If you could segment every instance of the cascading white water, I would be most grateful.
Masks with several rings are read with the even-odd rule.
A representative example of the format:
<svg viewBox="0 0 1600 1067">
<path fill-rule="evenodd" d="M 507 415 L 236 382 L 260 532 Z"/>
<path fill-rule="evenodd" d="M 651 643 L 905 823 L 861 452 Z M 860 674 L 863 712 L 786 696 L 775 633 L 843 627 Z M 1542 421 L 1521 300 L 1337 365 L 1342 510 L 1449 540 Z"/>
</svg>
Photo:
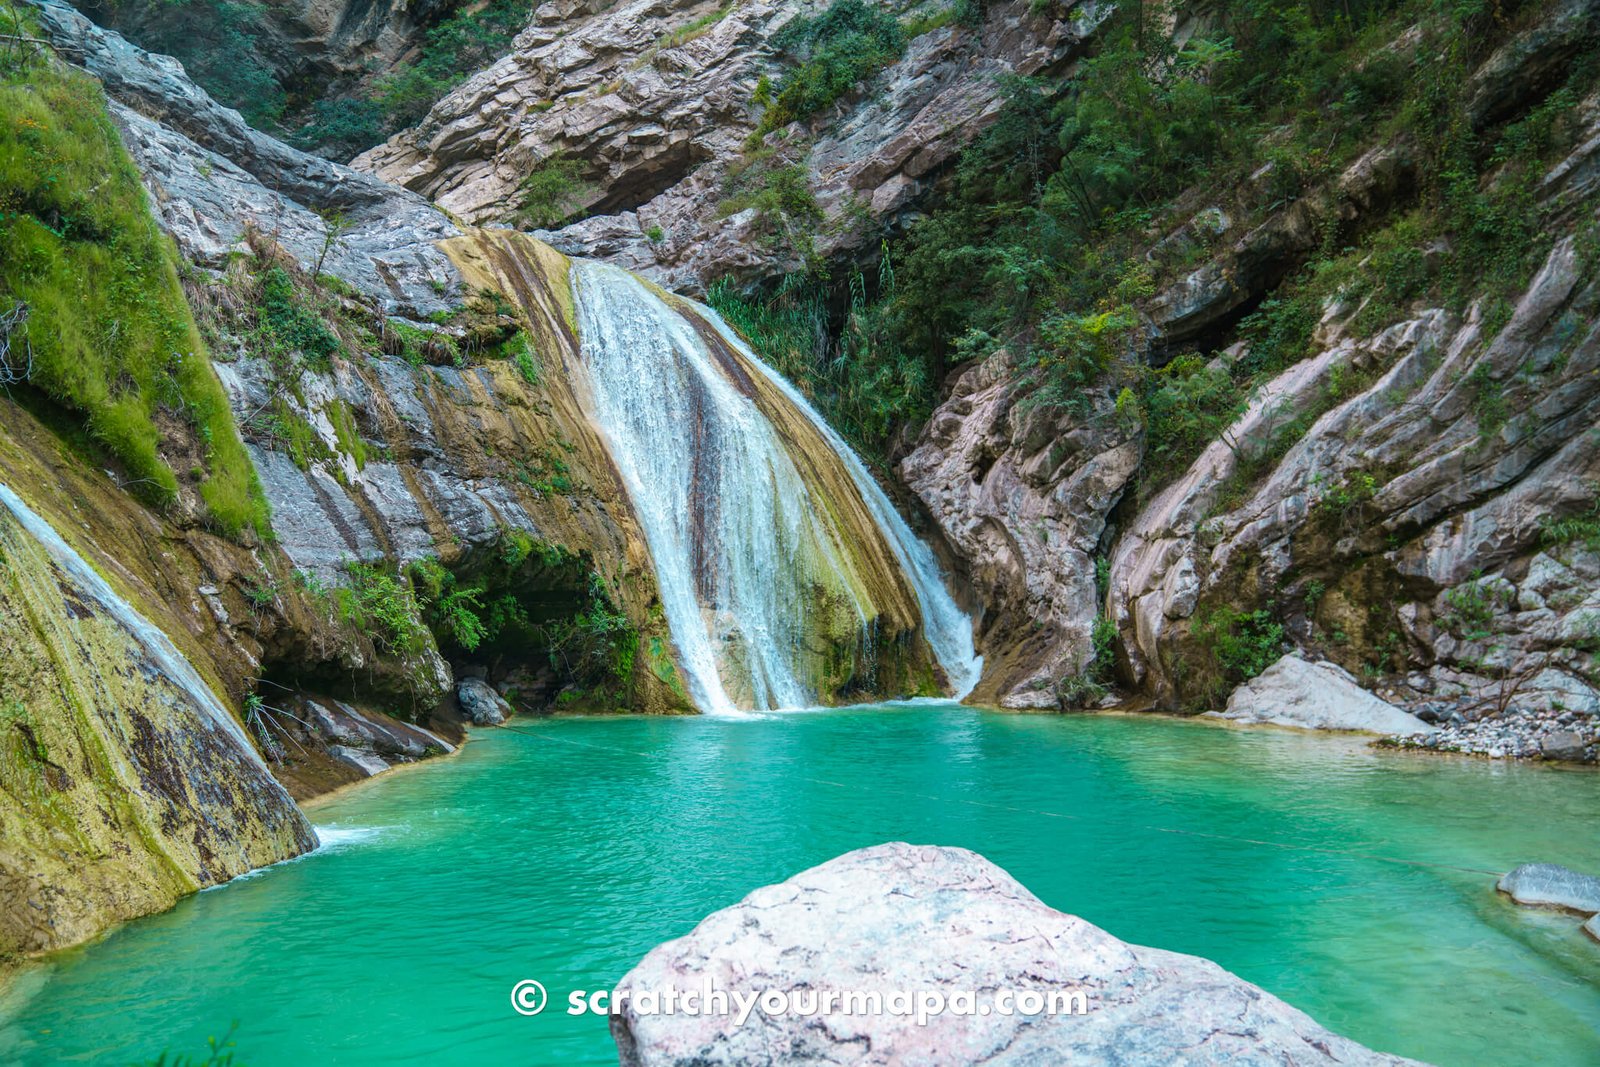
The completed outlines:
<svg viewBox="0 0 1600 1067">
<path fill-rule="evenodd" d="M 154 667 L 186 694 L 210 729 L 226 734 L 246 757 L 268 774 L 265 763 L 242 729 L 185 657 L 162 631 L 147 620 L 129 604 L 69 545 L 63 540 L 52 526 L 30 508 L 6 485 L 0 482 L 0 500 L 32 538 L 40 544 L 58 566 L 141 646 Z"/>
<path fill-rule="evenodd" d="M 796 665 L 816 625 L 820 589 L 833 609 L 853 611 L 867 633 L 869 620 L 860 591 L 870 585 L 825 502 L 817 500 L 778 431 L 733 376 L 745 373 L 720 361 L 688 320 L 628 272 L 602 263 L 574 262 L 573 279 L 592 418 L 601 429 L 650 545 L 665 613 L 697 706 L 711 714 L 737 710 L 724 678 L 736 675 L 744 699 L 755 709 L 805 707 L 818 702 Z M 915 539 L 858 459 L 789 385 L 759 362 L 708 309 L 696 309 L 798 409 L 837 453 L 919 600 L 925 636 L 959 696 L 971 691 L 982 663 L 973 654 L 971 625 L 942 584 L 930 550 Z"/>
<path fill-rule="evenodd" d="M 703 306 L 699 312 L 800 410 L 837 453 L 915 590 L 921 611 L 925 636 L 947 675 L 956 700 L 970 695 L 981 677 L 983 662 L 974 649 L 972 620 L 952 599 L 931 549 L 914 534 L 859 457 L 792 384 L 759 359 L 714 310 Z"/>
</svg>

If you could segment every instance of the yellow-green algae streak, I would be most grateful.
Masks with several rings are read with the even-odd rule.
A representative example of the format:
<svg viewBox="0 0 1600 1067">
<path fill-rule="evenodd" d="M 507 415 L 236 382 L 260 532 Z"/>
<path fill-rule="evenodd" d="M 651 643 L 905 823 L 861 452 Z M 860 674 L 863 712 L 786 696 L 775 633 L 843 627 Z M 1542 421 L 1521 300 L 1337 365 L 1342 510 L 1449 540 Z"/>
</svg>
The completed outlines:
<svg viewBox="0 0 1600 1067">
<path fill-rule="evenodd" d="M 0 847 L 0 948 L 15 954 L 37 953 L 85 940 L 109 923 L 167 907 L 182 895 L 307 850 L 316 844 L 309 826 L 208 687 L 163 636 L 159 648 L 141 627 L 148 625 L 102 575 L 75 572 L 63 559 L 85 558 L 70 546 L 52 553 L 48 539 L 24 524 L 37 516 L 7 488 L 0 493 L 0 629 Z"/>
</svg>

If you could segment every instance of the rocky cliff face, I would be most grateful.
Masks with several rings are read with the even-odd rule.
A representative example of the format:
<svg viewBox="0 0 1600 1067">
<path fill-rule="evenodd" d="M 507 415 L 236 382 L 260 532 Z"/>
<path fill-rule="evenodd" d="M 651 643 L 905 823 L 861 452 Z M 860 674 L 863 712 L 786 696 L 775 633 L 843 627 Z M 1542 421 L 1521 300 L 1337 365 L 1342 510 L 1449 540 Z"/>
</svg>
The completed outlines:
<svg viewBox="0 0 1600 1067">
<path fill-rule="evenodd" d="M 238 597 L 219 588 L 229 575 L 255 573 L 256 554 L 222 538 L 162 521 L 115 486 L 106 476 L 60 448 L 59 440 L 29 414 L 6 400 L 0 437 L 0 711 L 0 952 L 9 958 L 63 947 L 90 938 L 112 923 L 170 906 L 179 896 L 315 847 L 309 825 L 215 693 L 238 693 L 257 668 L 247 609 Z"/>
<path fill-rule="evenodd" d="M 1554 221 L 1558 238 L 1519 295 L 1508 301 L 1479 300 L 1457 310 L 1414 304 L 1374 319 L 1366 301 L 1329 301 L 1302 357 L 1253 393 L 1243 411 L 1186 469 L 1155 487 L 1139 476 L 1151 461 L 1140 421 L 1122 417 L 1114 387 L 1092 390 L 1074 414 L 1029 404 L 1005 350 L 963 371 L 899 468 L 954 547 L 987 608 L 984 639 L 993 667 L 979 693 L 1010 706 L 1053 706 L 1094 654 L 1096 621 L 1122 687 L 1170 708 L 1216 705 L 1231 679 L 1217 675 L 1214 635 L 1245 614 L 1268 610 L 1288 641 L 1381 681 L 1380 693 L 1431 718 L 1493 714 L 1512 706 L 1577 715 L 1580 731 L 1594 728 L 1597 546 L 1592 534 L 1600 472 L 1600 335 L 1594 331 L 1596 179 L 1600 102 L 1590 94 L 1577 107 L 1576 148 L 1537 176 L 1535 209 Z M 1201 189 L 1186 194 L 1187 222 L 1151 236 L 1150 263 L 1180 244 L 1201 261 L 1141 303 L 1140 357 L 1157 363 L 1190 345 L 1217 346 L 1214 368 L 1250 357 L 1249 339 L 1231 345 L 1238 320 L 1298 264 L 1329 227 L 1366 227 L 1411 196 L 1415 147 L 1405 137 L 1373 147 L 1330 183 L 1267 212 L 1253 207 L 1249 187 L 1223 199 Z M 1526 114 L 1594 31 L 1592 4 L 1560 3 L 1480 63 L 1469 84 L 1467 121 L 1486 125 Z M 1441 243 L 1418 253 L 1447 262 L 1456 250 Z"/>
<path fill-rule="evenodd" d="M 549 222 L 588 215 L 549 237 L 564 252 L 608 259 L 682 291 L 697 292 L 724 275 L 754 281 L 800 265 L 800 251 L 769 213 L 753 207 L 734 212 L 729 181 L 751 167 L 801 166 L 820 215 L 810 227 L 811 255 L 828 258 L 878 241 L 879 226 L 912 211 L 959 149 L 987 127 L 999 111 L 1003 74 L 1049 75 L 1068 65 L 1109 6 L 1079 3 L 1062 15 L 1031 13 L 1024 3 L 990 4 L 981 26 L 946 25 L 912 38 L 899 60 L 822 114 L 750 141 L 764 110 L 755 100 L 762 75 L 777 77 L 781 68 L 770 41 L 784 26 L 821 8 L 791 0 L 767 0 L 720 7 L 704 0 L 638 0 L 607 7 L 554 0 L 539 7 L 513 52 L 442 99 L 422 122 L 355 160 L 353 166 L 426 196 L 472 223 L 511 221 L 525 197 L 523 181 L 558 158 L 575 161 L 575 187 Z"/>
</svg>

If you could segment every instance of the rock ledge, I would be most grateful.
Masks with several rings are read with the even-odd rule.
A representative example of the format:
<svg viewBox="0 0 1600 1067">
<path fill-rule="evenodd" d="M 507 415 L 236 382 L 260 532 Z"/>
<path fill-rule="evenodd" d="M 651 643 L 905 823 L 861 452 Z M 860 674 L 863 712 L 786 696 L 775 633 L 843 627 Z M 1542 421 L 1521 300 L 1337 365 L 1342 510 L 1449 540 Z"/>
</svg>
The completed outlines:
<svg viewBox="0 0 1600 1067">
<path fill-rule="evenodd" d="M 966 849 L 892 843 L 851 852 L 778 884 L 757 889 L 738 904 L 712 914 L 688 935 L 655 948 L 618 985 L 618 996 L 713 988 L 750 993 L 781 991 L 975 991 L 977 1005 L 993 1005 L 998 990 L 1083 990 L 1088 998 L 1087 1014 L 936 1014 L 920 1025 L 908 1014 L 787 1014 L 770 1017 L 757 1007 L 740 1027 L 732 1015 L 641 1014 L 629 1000 L 610 1019 L 623 1067 L 868 1063 L 1059 1064 L 1077 1063 L 1398 1064 L 1415 1062 L 1369 1050 L 1322 1027 L 1293 1007 L 1205 959 L 1124 943 L 1085 921 L 1049 908 L 998 867 Z"/>
</svg>

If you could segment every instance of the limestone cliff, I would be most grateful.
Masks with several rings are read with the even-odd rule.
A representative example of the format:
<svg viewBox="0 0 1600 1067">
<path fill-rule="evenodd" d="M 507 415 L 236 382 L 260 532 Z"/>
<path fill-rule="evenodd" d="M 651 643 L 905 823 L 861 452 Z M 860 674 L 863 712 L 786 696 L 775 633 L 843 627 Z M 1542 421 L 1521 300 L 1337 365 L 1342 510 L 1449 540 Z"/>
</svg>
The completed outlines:
<svg viewBox="0 0 1600 1067">
<path fill-rule="evenodd" d="M 1534 112 L 1563 78 L 1581 84 L 1566 152 L 1540 162 L 1522 217 L 1548 219 L 1544 258 L 1509 298 L 1481 295 L 1449 308 L 1416 299 L 1395 308 L 1337 288 L 1315 306 L 1307 340 L 1192 460 L 1165 476 L 1146 424 L 1113 379 L 1088 388 L 1073 411 L 1027 401 L 1026 376 L 1006 349 L 962 370 L 899 468 L 949 540 L 986 608 L 983 645 L 991 666 L 978 695 L 1012 706 L 1059 707 L 1092 687 L 1077 684 L 1099 652 L 1107 681 L 1168 709 L 1216 706 L 1249 665 L 1226 642 L 1247 636 L 1272 653 L 1294 644 L 1361 674 L 1385 696 L 1433 718 L 1494 716 L 1512 705 L 1570 717 L 1588 732 L 1598 711 L 1594 520 L 1600 475 L 1600 336 L 1593 323 L 1600 282 L 1594 245 L 1600 101 L 1574 61 L 1595 40 L 1595 5 L 1572 1 L 1539 8 L 1468 73 L 1461 122 L 1482 139 Z M 1336 234 L 1352 243 L 1416 209 L 1420 148 L 1403 128 L 1318 186 L 1289 197 L 1270 189 L 1271 164 L 1237 190 L 1191 189 L 1145 233 L 1140 259 L 1160 282 L 1140 300 L 1128 358 L 1158 366 L 1189 350 L 1210 353 L 1171 372 L 1221 375 L 1273 339 L 1239 324 Z M 1404 246 L 1409 261 L 1471 280 L 1483 269 L 1459 245 Z M 1383 260 L 1351 253 L 1351 277 L 1382 276 Z M 1423 32 L 1414 28 L 1385 53 L 1406 55 Z"/>
<path fill-rule="evenodd" d="M 917 8 L 911 15 L 945 15 L 908 41 L 901 57 L 823 113 L 764 131 L 757 87 L 782 69 L 771 42 L 785 27 L 821 8 L 798 0 L 767 0 L 720 6 L 707 0 L 636 0 L 611 6 L 554 1 L 540 5 L 511 53 L 439 101 L 423 121 L 355 160 L 353 166 L 420 193 L 474 223 L 511 221 L 527 197 L 523 181 L 559 160 L 575 161 L 575 188 L 541 224 L 587 215 L 549 238 L 566 252 L 609 259 L 680 291 L 697 292 L 726 274 L 751 282 L 800 265 L 802 253 L 824 258 L 877 245 L 880 226 L 913 211 L 960 149 L 998 115 L 1005 74 L 1050 76 L 1066 68 L 1109 7 L 1091 3 L 1035 14 L 1021 1 L 983 5 L 981 25 L 965 26 L 936 4 Z M 799 247 L 771 211 L 739 206 L 733 188 L 783 166 L 799 166 L 819 214 Z"/>
</svg>

